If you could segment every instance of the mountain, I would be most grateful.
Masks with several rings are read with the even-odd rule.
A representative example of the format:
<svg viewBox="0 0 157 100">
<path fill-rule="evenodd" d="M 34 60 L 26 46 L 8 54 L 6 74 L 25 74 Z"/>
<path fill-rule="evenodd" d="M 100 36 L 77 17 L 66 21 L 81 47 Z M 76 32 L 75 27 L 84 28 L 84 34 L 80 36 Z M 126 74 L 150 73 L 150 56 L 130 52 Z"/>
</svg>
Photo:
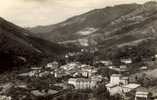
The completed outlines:
<svg viewBox="0 0 157 100">
<path fill-rule="evenodd" d="M 34 34 L 40 37 L 43 37 L 44 39 L 48 39 L 48 40 L 60 42 L 68 40 L 74 40 L 91 34 L 100 29 L 98 28 L 104 27 L 108 24 L 113 20 L 122 16 L 123 15 L 127 14 L 132 11 L 136 9 L 139 5 L 133 4 L 129 4 L 131 5 L 122 5 L 113 7 L 109 7 L 102 9 L 96 9 L 81 15 L 73 17 L 61 23 L 55 25 L 45 26 L 40 26 L 32 28 L 29 28 L 29 30 L 37 34 Z"/>
<path fill-rule="evenodd" d="M 127 45 L 134 45 L 147 40 L 153 39 L 156 37 L 157 21 L 157 3 L 152 1 L 151 2 L 147 2 L 143 5 L 139 4 L 129 4 L 117 5 L 112 7 L 108 7 L 101 9 L 96 9 L 81 15 L 73 17 L 65 21 L 58 24 L 46 26 L 40 26 L 32 28 L 27 29 L 35 33 L 34 36 L 42 38 L 49 41 L 58 42 L 61 44 L 73 45 L 90 46 L 97 46 L 105 48 L 107 47 L 107 48 L 115 46 L 119 46 L 119 47 Z"/>
<path fill-rule="evenodd" d="M 29 65 L 38 64 L 44 58 L 52 57 L 53 58 L 62 54 L 66 52 L 67 49 L 64 47 L 54 43 L 38 38 L 31 35 L 32 33 L 22 28 L 11 23 L 7 21 L 2 18 L 0 18 L 0 56 L 0 71 L 4 69 L 10 69 L 13 67 L 22 66 L 25 64 Z"/>
</svg>

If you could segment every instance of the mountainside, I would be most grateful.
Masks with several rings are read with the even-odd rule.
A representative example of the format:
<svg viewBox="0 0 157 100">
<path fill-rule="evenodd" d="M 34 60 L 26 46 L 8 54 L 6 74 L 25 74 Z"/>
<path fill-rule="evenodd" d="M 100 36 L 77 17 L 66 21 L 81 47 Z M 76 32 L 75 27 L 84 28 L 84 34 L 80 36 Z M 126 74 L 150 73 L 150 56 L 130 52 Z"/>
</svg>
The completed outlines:
<svg viewBox="0 0 157 100">
<path fill-rule="evenodd" d="M 61 43 L 62 44 L 72 44 L 84 46 L 89 46 L 110 47 L 117 46 L 119 47 L 127 45 L 135 45 L 144 41 L 150 40 L 156 38 L 157 34 L 156 32 L 157 26 L 156 27 L 157 21 L 157 3 L 155 2 L 148 2 L 142 5 L 136 4 L 131 4 L 119 5 L 112 7 L 107 7 L 103 9 L 97 9 L 78 16 L 73 17 L 61 23 L 55 25 L 45 26 L 41 26 L 33 28 L 29 28 L 29 30 L 36 33 L 32 35 L 48 40 Z"/>
<path fill-rule="evenodd" d="M 0 64 L 1 70 L 6 69 L 12 69 L 9 67 L 16 67 L 25 64 L 37 64 L 43 59 L 41 58 L 52 56 L 50 57 L 54 57 L 63 53 L 66 52 L 66 48 L 54 43 L 41 39 L 34 37 L 29 34 L 31 34 L 30 32 L 11 23 L 1 18 L 0 19 L 0 57 Z"/>
<path fill-rule="evenodd" d="M 95 32 L 101 28 L 105 27 L 108 24 L 113 20 L 118 18 L 123 15 L 127 14 L 132 11 L 136 9 L 139 5 L 133 4 L 129 4 L 131 5 L 122 5 L 113 7 L 109 7 L 102 9 L 96 9 L 94 10 L 81 15 L 73 17 L 69 19 L 64 22 L 55 25 L 45 26 L 41 26 L 30 29 L 32 32 L 37 33 L 34 35 L 37 35 L 49 40 L 54 41 L 61 42 L 61 41 L 77 39 L 82 37 L 87 36 Z"/>
</svg>

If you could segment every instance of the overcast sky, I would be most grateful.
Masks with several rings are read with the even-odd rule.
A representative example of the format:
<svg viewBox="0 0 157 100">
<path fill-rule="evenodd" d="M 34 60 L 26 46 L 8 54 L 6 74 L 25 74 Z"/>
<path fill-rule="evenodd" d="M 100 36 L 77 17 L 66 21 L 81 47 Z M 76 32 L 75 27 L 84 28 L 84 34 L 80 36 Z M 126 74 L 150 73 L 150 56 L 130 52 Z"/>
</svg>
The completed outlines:
<svg viewBox="0 0 157 100">
<path fill-rule="evenodd" d="M 107 6 L 111 6 L 119 4 L 128 3 L 142 3 L 151 0 L 0 0 L 0 16 L 18 25 L 26 27 L 30 27 L 38 25 L 45 25 L 54 24 L 62 21 L 72 16 L 81 14 L 90 10 L 99 8 L 103 8 Z"/>
</svg>

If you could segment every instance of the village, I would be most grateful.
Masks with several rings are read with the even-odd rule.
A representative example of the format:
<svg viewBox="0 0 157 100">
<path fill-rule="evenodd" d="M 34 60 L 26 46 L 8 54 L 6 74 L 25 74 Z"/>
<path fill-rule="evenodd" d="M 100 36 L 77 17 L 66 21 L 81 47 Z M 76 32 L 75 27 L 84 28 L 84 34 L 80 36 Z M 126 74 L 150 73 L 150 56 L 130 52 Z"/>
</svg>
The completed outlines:
<svg viewBox="0 0 157 100">
<path fill-rule="evenodd" d="M 132 64 L 133 63 L 132 59 L 129 58 L 125 59 L 120 59 L 121 65 L 117 66 L 118 65 L 114 65 L 112 61 L 106 60 L 95 61 L 94 65 L 83 64 L 79 62 L 70 62 L 64 65 L 59 65 L 58 61 L 53 61 L 47 64 L 43 67 L 32 67 L 28 70 L 25 72 L 20 73 L 15 77 L 20 80 L 20 81 L 4 83 L 0 85 L 0 92 L 2 100 L 12 100 L 12 98 L 9 94 L 10 89 L 22 91 L 26 91 L 17 98 L 28 98 L 28 96 L 33 97 L 31 98 L 49 96 L 55 98 L 56 98 L 70 90 L 70 91 L 83 90 L 92 90 L 98 88 L 100 88 L 100 86 L 104 86 L 107 90 L 108 91 L 110 96 L 120 95 L 120 100 L 156 100 L 157 95 L 156 93 L 157 89 L 153 89 L 156 88 L 153 84 L 156 80 L 155 78 L 150 78 L 146 75 L 145 71 L 146 72 L 149 70 L 153 70 L 156 68 L 151 66 L 146 65 L 142 65 L 134 69 L 134 70 L 129 68 Z M 149 61 L 150 64 L 150 62 L 155 64 L 157 60 L 153 60 L 154 61 Z M 153 56 L 157 59 L 157 56 Z M 130 72 L 131 69 L 134 72 Z M 90 97 L 92 99 L 94 97 Z M 58 99 L 53 99 L 56 100 Z"/>
</svg>

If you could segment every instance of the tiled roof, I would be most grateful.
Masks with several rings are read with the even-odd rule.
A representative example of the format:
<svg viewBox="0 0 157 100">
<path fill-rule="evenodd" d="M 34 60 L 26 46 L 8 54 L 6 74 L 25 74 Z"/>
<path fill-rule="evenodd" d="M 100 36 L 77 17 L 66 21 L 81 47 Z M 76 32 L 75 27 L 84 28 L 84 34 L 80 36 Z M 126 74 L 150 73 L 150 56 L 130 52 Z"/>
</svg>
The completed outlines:
<svg viewBox="0 0 157 100">
<path fill-rule="evenodd" d="M 112 74 L 112 77 L 121 77 L 121 74 Z"/>
</svg>

